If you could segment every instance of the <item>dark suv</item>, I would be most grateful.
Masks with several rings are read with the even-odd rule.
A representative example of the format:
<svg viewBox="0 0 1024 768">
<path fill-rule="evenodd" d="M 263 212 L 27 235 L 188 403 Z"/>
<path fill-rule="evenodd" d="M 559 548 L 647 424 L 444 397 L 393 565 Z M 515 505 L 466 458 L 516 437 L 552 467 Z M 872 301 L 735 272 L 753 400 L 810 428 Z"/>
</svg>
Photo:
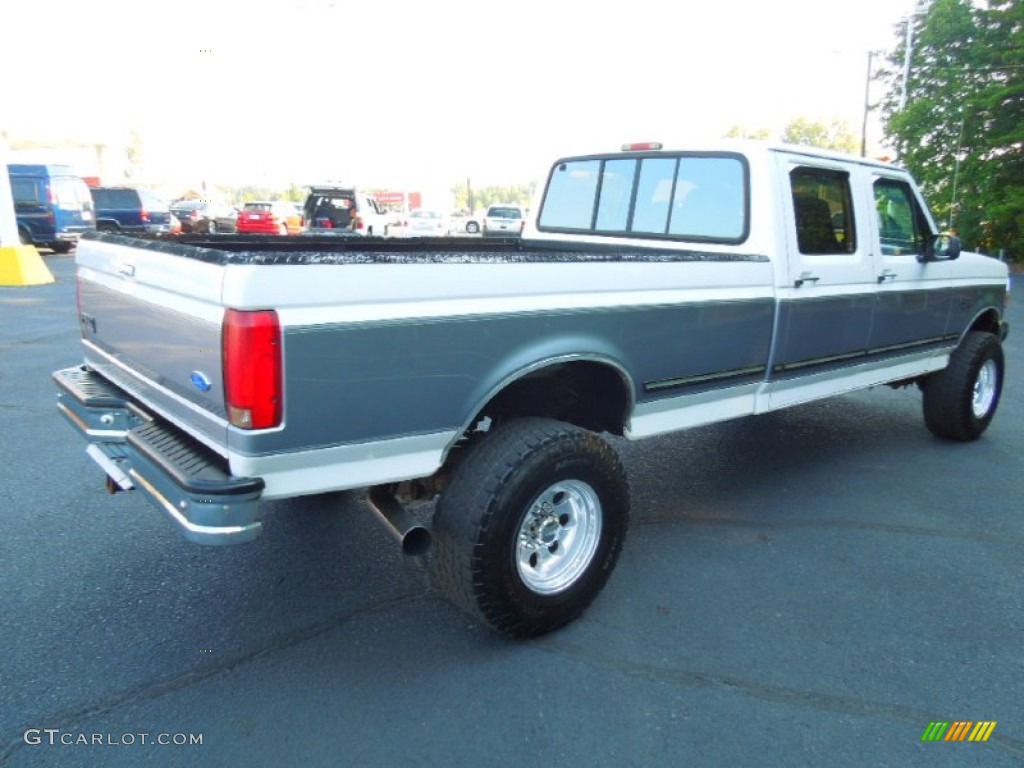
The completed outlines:
<svg viewBox="0 0 1024 768">
<path fill-rule="evenodd" d="M 147 190 L 128 187 L 96 187 L 91 190 L 95 211 L 97 229 L 102 231 L 132 233 L 166 233 L 171 231 L 171 216 L 168 204 Z"/>
</svg>

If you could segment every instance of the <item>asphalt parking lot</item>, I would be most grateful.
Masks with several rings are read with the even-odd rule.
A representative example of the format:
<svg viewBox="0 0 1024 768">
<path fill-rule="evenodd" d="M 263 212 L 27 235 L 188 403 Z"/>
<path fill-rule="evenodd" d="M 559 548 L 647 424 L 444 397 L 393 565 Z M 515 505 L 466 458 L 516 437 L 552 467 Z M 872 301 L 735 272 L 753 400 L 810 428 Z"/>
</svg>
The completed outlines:
<svg viewBox="0 0 1024 768">
<path fill-rule="evenodd" d="M 1020 766 L 1024 760 L 1024 503 L 1024 282 L 1016 278 L 1004 396 L 995 420 L 981 441 L 964 445 L 937 440 L 924 428 L 917 390 L 880 389 L 634 444 L 619 441 L 633 491 L 634 524 L 612 581 L 581 621 L 530 643 L 508 641 L 471 622 L 440 598 L 422 561 L 403 557 L 354 492 L 269 504 L 263 537 L 238 547 L 204 548 L 184 542 L 158 512 L 134 494 L 106 495 L 99 471 L 55 410 L 50 373 L 79 359 L 72 257 L 45 255 L 55 285 L 0 289 L 0 452 L 4 534 L 0 539 L 0 764 L 15 766 L 257 765 L 424 766 Z M 931 721 L 997 721 L 985 743 L 922 742 Z"/>
</svg>

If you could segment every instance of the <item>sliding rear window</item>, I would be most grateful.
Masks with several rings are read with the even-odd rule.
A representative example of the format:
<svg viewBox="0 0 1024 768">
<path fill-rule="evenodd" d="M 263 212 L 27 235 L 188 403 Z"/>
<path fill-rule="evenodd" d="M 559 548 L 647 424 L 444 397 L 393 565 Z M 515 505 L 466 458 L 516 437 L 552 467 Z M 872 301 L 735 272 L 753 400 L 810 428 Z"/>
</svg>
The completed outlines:
<svg viewBox="0 0 1024 768">
<path fill-rule="evenodd" d="M 571 159 L 558 163 L 552 168 L 538 220 L 538 230 L 544 232 L 565 232 L 736 244 L 746 239 L 749 225 L 748 167 L 743 157 L 730 153 L 659 154 L 647 156 L 614 156 Z"/>
</svg>

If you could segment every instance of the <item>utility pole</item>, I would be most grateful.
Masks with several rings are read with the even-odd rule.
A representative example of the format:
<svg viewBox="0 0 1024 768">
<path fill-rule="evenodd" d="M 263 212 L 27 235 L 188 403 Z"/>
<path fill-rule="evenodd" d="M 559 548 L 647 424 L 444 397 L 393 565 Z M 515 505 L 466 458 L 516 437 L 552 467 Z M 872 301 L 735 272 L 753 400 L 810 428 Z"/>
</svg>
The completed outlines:
<svg viewBox="0 0 1024 768">
<path fill-rule="evenodd" d="M 861 157 L 866 157 L 867 130 L 868 116 L 870 109 L 870 87 L 873 68 L 873 58 L 876 51 L 872 50 L 868 52 L 867 69 L 865 88 L 862 128 L 861 153 Z"/>
</svg>

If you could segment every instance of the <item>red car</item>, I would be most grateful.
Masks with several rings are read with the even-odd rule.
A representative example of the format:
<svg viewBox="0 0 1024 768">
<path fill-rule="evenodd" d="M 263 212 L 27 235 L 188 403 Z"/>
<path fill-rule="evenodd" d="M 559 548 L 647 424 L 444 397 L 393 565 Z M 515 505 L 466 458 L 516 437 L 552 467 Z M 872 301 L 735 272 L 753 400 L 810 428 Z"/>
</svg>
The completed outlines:
<svg viewBox="0 0 1024 768">
<path fill-rule="evenodd" d="M 256 201 L 246 203 L 237 218 L 237 232 L 241 234 L 298 234 L 302 229 L 302 218 L 294 204 L 281 201 Z"/>
</svg>

